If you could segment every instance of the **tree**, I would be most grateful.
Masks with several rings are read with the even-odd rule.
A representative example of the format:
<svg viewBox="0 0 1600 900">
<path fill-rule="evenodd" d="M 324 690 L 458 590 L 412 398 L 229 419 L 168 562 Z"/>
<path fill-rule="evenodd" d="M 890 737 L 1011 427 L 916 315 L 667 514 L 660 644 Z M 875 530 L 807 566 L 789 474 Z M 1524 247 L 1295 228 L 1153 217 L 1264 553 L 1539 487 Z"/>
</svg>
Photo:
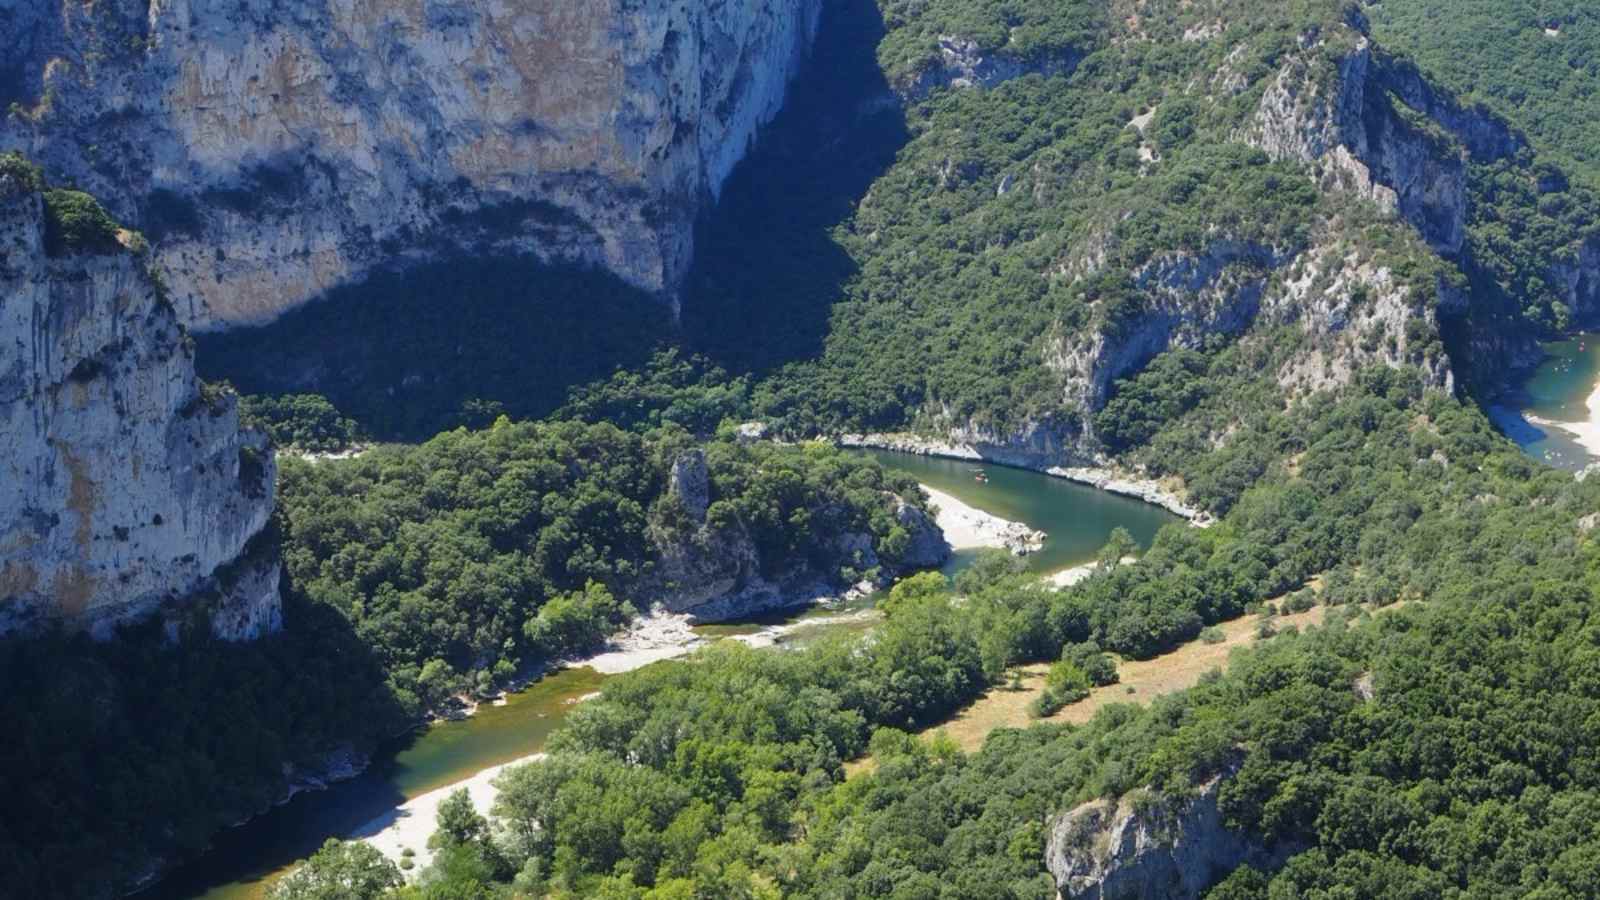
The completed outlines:
<svg viewBox="0 0 1600 900">
<path fill-rule="evenodd" d="M 274 885 L 268 893 L 269 900 L 373 900 L 404 883 L 397 866 L 371 845 L 361 841 L 344 841 L 329 839 L 309 860 Z"/>
<path fill-rule="evenodd" d="M 901 580 L 892 587 L 887 598 L 879 603 L 879 608 L 888 616 L 893 616 L 896 610 L 930 598 L 944 597 L 948 594 L 949 583 L 945 576 L 937 572 L 922 572 Z"/>
<path fill-rule="evenodd" d="M 1137 555 L 1140 549 L 1139 544 L 1125 527 L 1117 526 L 1111 533 L 1106 544 L 1102 547 L 1097 557 L 1097 564 L 1102 569 L 1111 569 L 1120 565 L 1123 559 Z"/>
<path fill-rule="evenodd" d="M 525 636 L 536 649 L 549 656 L 595 649 L 604 643 L 607 636 L 630 617 L 627 611 L 603 584 L 590 580 L 583 590 L 559 595 L 547 602 L 525 627 Z"/>
<path fill-rule="evenodd" d="M 486 819 L 477 812 L 467 789 L 460 788 L 450 794 L 439 806 L 436 816 L 436 830 L 428 840 L 429 848 L 436 849 L 453 845 L 483 842 L 488 836 L 488 824 Z"/>
</svg>

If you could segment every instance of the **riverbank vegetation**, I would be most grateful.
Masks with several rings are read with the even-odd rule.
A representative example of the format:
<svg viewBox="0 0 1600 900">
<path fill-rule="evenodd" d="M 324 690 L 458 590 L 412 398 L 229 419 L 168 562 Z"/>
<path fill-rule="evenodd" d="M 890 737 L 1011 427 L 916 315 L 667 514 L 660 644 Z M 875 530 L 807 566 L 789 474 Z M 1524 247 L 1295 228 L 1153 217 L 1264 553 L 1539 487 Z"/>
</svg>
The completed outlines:
<svg viewBox="0 0 1600 900">
<path fill-rule="evenodd" d="M 937 578 L 910 578 L 892 593 L 877 637 L 776 654 L 722 644 L 687 661 L 663 663 L 613 680 L 552 739 L 550 760 L 508 773 L 492 817 L 495 839 L 519 885 L 559 896 L 862 896 L 1037 897 L 1052 890 L 1042 851 L 1050 815 L 1097 796 L 1117 796 L 1141 785 L 1179 793 L 1227 770 L 1221 803 L 1229 821 L 1266 841 L 1302 848 L 1281 871 L 1229 884 L 1303 892 L 1356 884 L 1384 896 L 1433 896 L 1469 888 L 1497 893 L 1577 890 L 1600 845 L 1588 815 L 1600 794 L 1600 768 L 1589 759 L 1600 694 L 1590 689 L 1590 590 L 1600 556 L 1577 520 L 1600 504 L 1600 487 L 1535 467 L 1471 409 L 1391 372 L 1375 371 L 1347 390 L 1275 414 L 1268 426 L 1297 461 L 1275 460 L 1213 529 L 1167 528 L 1144 558 L 1057 593 L 994 565 L 964 579 L 961 604 Z M 1317 572 L 1332 571 L 1324 596 L 1385 602 L 1426 598 L 1375 619 L 1335 609 L 1324 626 L 1270 636 L 1221 676 L 1143 708 L 1112 703 L 1086 725 L 997 731 L 975 756 L 903 734 L 940 720 L 1023 662 L 1062 658 L 1095 668 L 1089 641 L 1131 655 L 1197 637 L 1201 626 L 1260 603 L 1260 585 L 1297 586 Z M 1481 849 L 1491 820 L 1528 836 L 1486 855 Z M 868 751 L 878 763 L 874 773 L 844 779 L 842 761 Z"/>
<path fill-rule="evenodd" d="M 0 882 L 11 897 L 108 897 L 107 886 L 132 883 L 152 873 L 152 860 L 174 860 L 201 852 L 218 830 L 272 806 L 296 778 L 320 778 L 330 749 L 343 747 L 348 755 L 364 754 L 405 727 L 409 719 L 385 687 L 382 667 L 336 610 L 291 599 L 285 606 L 285 633 L 250 643 L 217 642 L 199 629 L 174 648 L 158 622 L 125 630 L 115 642 L 97 643 L 80 634 L 0 640 L 1 716 L 17 726 L 0 746 L 0 787 L 7 799 L 0 811 Z"/>
<path fill-rule="evenodd" d="M 703 444 L 672 423 L 642 434 L 607 425 L 564 421 L 516 424 L 503 419 L 486 430 L 446 432 L 419 446 L 381 446 L 351 460 L 283 460 L 280 490 L 286 572 L 291 591 L 339 611 L 389 671 L 396 697 L 412 711 L 429 708 L 460 691 L 481 690 L 562 657 L 597 650 L 653 591 L 695 586 L 655 585 L 660 556 L 679 552 L 750 552 L 756 570 L 735 575 L 776 579 L 800 570 L 841 585 L 876 574 L 840 547 L 844 534 L 863 534 L 875 549 L 873 566 L 899 567 L 910 538 L 895 516 L 901 498 L 919 508 L 925 503 L 915 482 L 825 446 L 787 447 L 713 439 Z M 675 463 L 703 447 L 707 496 L 690 499 L 670 487 Z"/>
</svg>

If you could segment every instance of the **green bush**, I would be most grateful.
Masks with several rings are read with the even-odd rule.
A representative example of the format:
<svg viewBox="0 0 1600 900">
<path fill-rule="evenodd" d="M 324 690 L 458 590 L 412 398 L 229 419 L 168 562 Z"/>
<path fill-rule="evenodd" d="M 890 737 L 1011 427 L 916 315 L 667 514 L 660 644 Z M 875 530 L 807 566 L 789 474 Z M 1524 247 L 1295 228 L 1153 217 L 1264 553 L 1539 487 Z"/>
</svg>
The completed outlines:
<svg viewBox="0 0 1600 900">
<path fill-rule="evenodd" d="M 41 169 L 19 153 L 12 151 L 0 154 L 0 178 L 14 178 L 26 191 L 38 191 L 43 189 L 44 183 Z"/>
<path fill-rule="evenodd" d="M 53 257 L 73 253 L 104 254 L 118 252 L 123 248 L 117 237 L 120 227 L 93 196 L 80 191 L 63 189 L 51 189 L 44 192 L 46 215 L 46 252 Z"/>
</svg>

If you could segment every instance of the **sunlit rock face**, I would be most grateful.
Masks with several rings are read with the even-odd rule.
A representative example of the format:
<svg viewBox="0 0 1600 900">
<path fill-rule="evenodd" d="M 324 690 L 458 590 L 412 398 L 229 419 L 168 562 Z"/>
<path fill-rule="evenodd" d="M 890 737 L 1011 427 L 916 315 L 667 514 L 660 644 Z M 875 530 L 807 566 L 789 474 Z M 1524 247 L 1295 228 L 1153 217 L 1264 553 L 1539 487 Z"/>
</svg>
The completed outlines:
<svg viewBox="0 0 1600 900">
<path fill-rule="evenodd" d="M 367 271 L 463 253 L 520 253 L 601 266 L 671 303 L 691 256 L 693 221 L 778 109 L 815 33 L 822 0 L 526 0 L 268 2 L 261 0 L 30 3 L 0 0 L 0 43 L 14 54 L 0 64 L 1 148 L 17 148 L 43 163 L 53 180 L 73 179 L 151 237 L 181 320 L 202 327 L 260 323 Z"/>
<path fill-rule="evenodd" d="M 225 639 L 249 639 L 278 629 L 281 621 L 276 550 L 263 533 L 273 509 L 274 461 L 261 436 L 241 432 L 233 396 L 201 389 L 187 336 L 139 257 L 125 250 L 47 255 L 43 196 L 14 177 L 0 174 L 0 634 L 32 630 L 58 623 L 106 637 L 120 623 L 161 615 L 173 628 L 192 622 Z"/>
</svg>

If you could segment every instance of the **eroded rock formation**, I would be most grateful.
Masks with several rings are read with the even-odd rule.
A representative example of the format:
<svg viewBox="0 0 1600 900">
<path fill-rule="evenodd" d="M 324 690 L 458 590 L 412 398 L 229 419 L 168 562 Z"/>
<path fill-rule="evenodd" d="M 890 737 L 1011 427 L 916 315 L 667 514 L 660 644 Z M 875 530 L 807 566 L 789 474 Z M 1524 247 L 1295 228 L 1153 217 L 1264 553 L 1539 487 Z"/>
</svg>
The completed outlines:
<svg viewBox="0 0 1600 900">
<path fill-rule="evenodd" d="M 261 535 L 272 513 L 275 460 L 259 435 L 241 433 L 233 396 L 203 388 L 195 376 L 189 340 L 157 284 L 148 276 L 143 259 L 121 246 L 47 253 L 45 199 L 25 178 L 0 168 L 0 633 L 31 629 L 56 620 L 104 636 L 118 623 L 160 614 L 174 625 L 200 615 L 218 637 L 244 640 L 277 629 L 281 620 L 276 552 Z M 137 245 L 137 239 L 124 231 L 122 241 Z"/>
<path fill-rule="evenodd" d="M 1059 816 L 1050 829 L 1045 860 L 1063 900 L 1191 900 L 1241 864 L 1272 868 L 1282 864 L 1292 847 L 1267 848 L 1253 836 L 1226 826 L 1217 803 L 1220 777 L 1202 785 L 1191 799 L 1172 798 L 1149 790 L 1136 790 L 1118 800 L 1093 800 Z"/>
<path fill-rule="evenodd" d="M 160 0 L 148 4 L 47 2 L 0 5 L 0 43 L 13 55 L 0 66 L 0 105 L 15 104 L 0 127 L 0 149 L 17 148 L 44 163 L 52 178 L 76 180 L 149 235 L 183 321 L 208 327 L 262 322 L 370 269 L 468 252 L 512 253 L 597 264 L 670 302 L 690 259 L 693 222 L 704 199 L 715 195 L 762 125 L 775 115 L 817 29 L 821 0 L 632 0 L 412 3 L 341 0 L 332 3 Z"/>
<path fill-rule="evenodd" d="M 657 548 L 654 573 L 637 585 L 631 595 L 643 607 L 661 606 L 672 613 L 686 613 L 701 623 L 747 618 L 775 610 L 803 605 L 847 591 L 852 585 L 840 583 L 839 568 L 851 568 L 863 578 L 875 570 L 881 584 L 891 583 L 895 574 L 940 565 L 951 551 L 938 525 L 926 512 L 894 495 L 885 496 L 893 504 L 896 523 L 906 534 L 905 544 L 890 555 L 868 531 L 840 531 L 826 554 L 830 564 L 821 568 L 812 560 L 799 560 L 776 571 L 764 559 L 751 534 L 738 522 L 714 522 L 706 514 L 713 494 L 703 450 L 687 450 L 676 459 L 670 473 L 669 495 L 676 500 L 687 520 L 674 527 L 658 528 L 652 539 Z M 833 506 L 811 510 L 812 527 L 829 531 L 845 511 Z"/>
</svg>

